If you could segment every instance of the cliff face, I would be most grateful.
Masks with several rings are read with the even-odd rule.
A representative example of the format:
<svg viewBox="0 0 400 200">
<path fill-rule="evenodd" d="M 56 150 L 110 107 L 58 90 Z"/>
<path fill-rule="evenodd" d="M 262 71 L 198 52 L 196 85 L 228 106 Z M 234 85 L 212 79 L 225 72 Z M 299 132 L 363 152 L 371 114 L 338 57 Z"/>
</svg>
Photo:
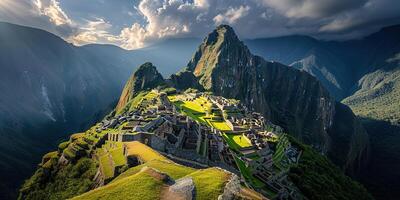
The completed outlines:
<svg viewBox="0 0 400 200">
<path fill-rule="evenodd" d="M 334 123 L 339 124 L 333 120 L 342 120 L 334 116 L 336 103 L 334 99 L 316 78 L 305 72 L 274 62 L 269 62 L 260 57 L 252 55 L 248 49 L 237 37 L 230 26 L 221 25 L 205 39 L 189 63 L 187 69 L 192 72 L 198 78 L 199 82 L 204 88 L 224 97 L 240 99 L 251 109 L 263 113 L 265 117 L 285 128 L 291 134 L 324 153 L 335 155 L 337 149 L 331 145 L 332 141 L 336 141 L 336 132 L 332 128 Z M 357 160 L 351 156 L 364 151 L 365 145 L 351 146 L 354 140 L 358 140 L 359 135 L 367 137 L 365 131 L 360 132 L 355 130 L 346 133 L 348 138 L 343 145 L 347 151 L 339 156 L 337 164 L 344 166 Z M 353 127 L 353 123 L 343 122 L 347 125 Z M 350 118 L 356 120 L 350 111 Z"/>
<path fill-rule="evenodd" d="M 151 89 L 152 89 L 164 83 L 165 82 L 162 76 L 157 70 L 155 66 L 151 63 L 148 62 L 141 65 L 129 79 L 126 84 L 123 90 L 120 98 L 116 108 L 117 113 L 122 109 L 123 109 L 128 102 L 140 91 Z"/>
</svg>

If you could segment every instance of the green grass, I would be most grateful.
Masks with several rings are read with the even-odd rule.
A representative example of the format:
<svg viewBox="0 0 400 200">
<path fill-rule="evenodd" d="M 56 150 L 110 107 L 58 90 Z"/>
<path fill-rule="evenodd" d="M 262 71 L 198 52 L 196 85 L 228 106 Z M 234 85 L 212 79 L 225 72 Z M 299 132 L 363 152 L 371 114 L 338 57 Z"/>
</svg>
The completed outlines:
<svg viewBox="0 0 400 200">
<path fill-rule="evenodd" d="M 157 97 L 158 95 L 152 91 L 143 91 L 141 92 L 140 92 L 132 99 L 128 105 L 130 105 L 129 111 L 131 111 L 137 109 L 145 104 L 150 100 Z"/>
<path fill-rule="evenodd" d="M 252 145 L 250 141 L 247 137 L 242 134 L 241 135 L 225 133 L 224 132 L 223 137 L 229 146 L 231 148 L 235 150 L 239 150 L 242 148 L 253 146 Z"/>
<path fill-rule="evenodd" d="M 246 136 L 242 135 L 232 135 L 230 136 L 228 133 L 228 137 L 231 137 L 232 137 L 232 138 L 236 144 L 237 144 L 241 147 L 248 147 L 252 146 L 251 142 Z"/>
<path fill-rule="evenodd" d="M 192 101 L 182 101 L 183 96 L 177 96 L 173 95 L 168 97 L 174 104 L 175 106 L 179 108 L 182 113 L 188 116 L 194 120 L 205 125 L 212 127 L 221 131 L 231 131 L 231 129 L 224 120 L 212 120 L 213 117 L 222 117 L 220 112 L 216 112 L 212 113 L 211 112 L 212 103 L 208 101 L 205 97 L 199 97 Z"/>
<path fill-rule="evenodd" d="M 262 188 L 266 185 L 252 175 L 251 171 L 247 168 L 245 164 L 242 160 L 235 156 L 234 157 L 235 161 L 241 173 L 246 180 L 247 181 L 253 186 L 257 188 Z"/>
<path fill-rule="evenodd" d="M 230 131 L 232 130 L 227 124 L 225 121 L 213 121 L 209 120 L 207 121 L 211 124 L 210 125 L 217 129 L 221 131 Z"/>
<path fill-rule="evenodd" d="M 152 160 L 143 164 L 129 169 L 114 179 L 113 182 L 133 175 L 139 172 L 143 167 L 147 166 L 158 170 L 168 175 L 174 179 L 178 179 L 196 171 L 195 169 L 177 164 L 171 161 L 167 160 Z"/>
<path fill-rule="evenodd" d="M 161 187 L 164 187 L 164 183 L 151 177 L 146 175 L 143 171 L 144 167 L 148 167 L 156 170 L 168 175 L 170 177 L 175 180 L 185 177 L 191 177 L 193 180 L 196 187 L 196 199 L 202 200 L 217 199 L 220 194 L 222 194 L 225 185 L 229 178 L 229 174 L 222 170 L 215 168 L 211 168 L 200 170 L 176 164 L 145 145 L 138 142 L 125 143 L 128 147 L 128 154 L 138 156 L 146 162 L 143 164 L 129 169 L 118 176 L 112 182 L 105 186 L 87 193 L 74 199 L 117 199 L 121 198 L 126 199 L 160 199 L 161 191 Z"/>
<path fill-rule="evenodd" d="M 63 150 L 63 152 L 64 156 L 68 159 L 74 159 L 76 156 L 75 152 L 70 148 L 69 147 Z"/>
<path fill-rule="evenodd" d="M 167 160 L 166 158 L 154 150 L 147 146 L 139 142 L 133 141 L 135 142 L 126 142 L 125 145 L 127 146 L 128 156 L 130 155 L 139 157 L 143 162 L 147 162 L 153 160 Z"/>
<path fill-rule="evenodd" d="M 66 149 L 70 143 L 69 141 L 65 141 L 67 142 L 63 142 L 58 145 L 58 148 L 61 153 L 64 149 Z"/>
<path fill-rule="evenodd" d="M 273 160 L 275 165 L 276 166 L 281 169 L 285 169 L 289 167 L 284 165 L 283 166 L 282 161 L 285 157 L 286 158 L 285 152 L 284 154 L 286 148 L 288 147 L 289 143 L 287 136 L 284 134 L 279 137 L 279 140 L 277 144 L 276 149 L 273 156 Z"/>
<path fill-rule="evenodd" d="M 322 155 L 313 149 L 312 147 L 303 145 L 293 138 L 292 137 L 290 143 L 295 144 L 301 148 L 303 152 L 300 160 L 297 165 L 291 166 L 289 176 L 292 181 L 299 190 L 310 200 L 329 199 L 373 199 L 366 189 L 361 185 L 345 175 L 342 170 L 332 163 L 327 157 Z"/>
<path fill-rule="evenodd" d="M 191 177 L 193 180 L 195 184 L 196 188 L 196 199 L 199 200 L 203 200 L 218 199 L 218 197 L 223 191 L 225 185 L 229 178 L 229 175 L 223 171 L 219 169 L 215 168 L 208 168 L 203 170 L 199 170 L 191 174 L 187 175 L 187 177 Z"/>
<path fill-rule="evenodd" d="M 368 74 L 363 77 L 363 84 L 359 86 L 362 87 L 351 96 L 341 101 L 350 107 L 356 115 L 367 118 L 378 120 L 382 120 L 390 122 L 393 124 L 400 124 L 400 67 L 397 67 L 390 70 L 383 70 L 381 69 L 374 72 Z"/>
<path fill-rule="evenodd" d="M 111 161 L 108 154 L 107 154 L 105 155 L 104 155 L 99 158 L 100 166 L 103 172 L 106 179 L 111 178 L 114 176 L 114 170 L 112 164 L 111 166 Z"/>
<path fill-rule="evenodd" d="M 139 169 L 134 170 L 139 170 L 132 175 L 117 179 L 105 186 L 84 194 L 73 199 L 91 200 L 94 199 L 128 199 L 136 200 L 155 199 L 160 199 L 162 187 L 165 186 L 163 182 L 147 174 Z M 196 189 L 196 199 L 201 200 L 218 199 L 218 196 L 222 193 L 230 175 L 221 170 L 216 168 L 207 168 L 209 169 L 199 170 L 192 169 L 176 176 L 174 179 L 184 177 L 183 175 L 187 173 L 186 177 L 190 177 L 193 179 Z M 160 168 L 154 168 L 161 171 Z M 122 175 L 130 171 L 120 174 Z M 163 165 L 157 166 L 160 167 Z M 195 172 L 190 173 L 191 171 Z"/>
<path fill-rule="evenodd" d="M 253 176 L 250 170 L 245 164 L 242 160 L 235 156 L 234 157 L 235 161 L 238 167 L 240 172 L 244 178 L 245 178 L 246 182 L 250 183 L 253 187 L 261 189 L 268 194 L 267 197 L 274 200 L 277 194 L 269 189 L 266 185 L 257 178 Z"/>
<path fill-rule="evenodd" d="M 84 193 L 88 191 L 92 188 L 93 182 L 93 178 L 96 174 L 97 170 L 96 162 L 89 158 L 81 158 L 75 163 L 70 163 L 62 167 L 58 166 L 57 170 L 47 171 L 45 172 L 41 167 L 36 171 L 34 175 L 23 184 L 20 190 L 20 195 L 18 199 L 46 199 L 50 200 L 69 199 L 77 195 Z"/>
<path fill-rule="evenodd" d="M 185 114 L 195 120 L 203 124 L 207 125 L 207 123 L 205 119 L 206 115 L 206 111 L 207 113 L 209 111 L 211 107 L 211 103 L 209 102 L 203 97 L 198 98 L 193 101 L 184 101 L 182 100 L 183 96 L 181 95 L 171 95 L 173 96 L 168 96 L 168 97 L 173 104 L 180 109 L 183 114 Z"/>
<path fill-rule="evenodd" d="M 111 155 L 115 164 L 115 166 L 121 166 L 126 164 L 127 162 L 125 156 L 123 154 L 123 148 L 117 148 L 111 151 L 110 152 Z"/>
<path fill-rule="evenodd" d="M 133 200 L 150 200 L 159 199 L 164 185 L 162 181 L 150 175 L 145 171 L 143 171 L 131 176 L 127 177 L 114 182 L 107 185 L 94 190 L 88 192 L 80 196 L 74 198 L 72 199 L 79 200 L 95 200 L 99 199 L 106 200 L 116 200 L 120 199 Z"/>
</svg>

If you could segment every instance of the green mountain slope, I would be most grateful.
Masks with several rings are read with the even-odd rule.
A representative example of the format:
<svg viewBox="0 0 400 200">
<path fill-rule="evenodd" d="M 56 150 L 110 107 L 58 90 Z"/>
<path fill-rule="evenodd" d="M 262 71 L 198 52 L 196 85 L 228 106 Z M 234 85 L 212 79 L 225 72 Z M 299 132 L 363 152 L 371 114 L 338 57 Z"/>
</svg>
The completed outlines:
<svg viewBox="0 0 400 200">
<path fill-rule="evenodd" d="M 302 158 L 297 166 L 290 169 L 290 173 L 289 175 L 293 181 L 305 195 L 309 199 L 313 199 L 317 200 L 322 199 L 373 199 L 366 189 L 360 184 L 354 181 L 349 177 L 345 176 L 340 169 L 331 162 L 327 157 L 323 156 L 310 147 L 297 142 L 292 137 L 290 142 L 298 143 L 296 144 L 302 146 L 303 150 Z"/>
<path fill-rule="evenodd" d="M 351 96 L 343 100 L 344 103 L 350 106 L 354 113 L 363 118 L 363 123 L 370 137 L 371 148 L 370 149 L 370 161 L 360 175 L 360 179 L 371 191 L 375 195 L 377 199 L 397 199 L 399 195 L 397 188 L 400 187 L 400 174 L 397 169 L 400 165 L 399 147 L 400 135 L 400 60 L 398 52 L 382 62 L 375 65 L 373 72 L 367 74 L 358 83 L 357 91 Z"/>
<path fill-rule="evenodd" d="M 351 96 L 343 100 L 343 103 L 349 105 L 356 114 L 363 117 L 378 120 L 388 121 L 395 124 L 400 124 L 400 53 L 399 53 L 388 59 L 377 70 L 364 76 L 359 82 L 358 85 L 359 89 Z"/>
</svg>

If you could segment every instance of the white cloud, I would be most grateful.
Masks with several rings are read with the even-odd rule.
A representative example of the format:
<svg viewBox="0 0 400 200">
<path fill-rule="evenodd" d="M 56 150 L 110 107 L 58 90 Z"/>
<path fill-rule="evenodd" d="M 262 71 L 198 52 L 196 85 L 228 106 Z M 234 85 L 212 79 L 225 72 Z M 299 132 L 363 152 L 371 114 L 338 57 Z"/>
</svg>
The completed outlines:
<svg viewBox="0 0 400 200">
<path fill-rule="evenodd" d="M 48 31 L 64 38 L 67 37 L 75 32 L 77 28 L 62 9 L 59 5 L 58 1 L 54 0 L 0 0 L 0 21 L 4 21 L 17 24 L 39 28 Z"/>
<path fill-rule="evenodd" d="M 61 8 L 60 9 L 59 2 L 55 0 L 35 0 L 34 3 L 36 7 L 39 14 L 47 16 L 51 22 L 55 24 L 57 26 L 69 24 L 71 25 L 73 23 Z"/>
<path fill-rule="evenodd" d="M 97 28 L 97 30 L 101 30 L 100 34 L 94 31 L 83 31 L 72 38 L 75 44 L 83 44 L 90 43 L 94 41 L 100 41 L 100 43 L 109 43 L 116 44 L 126 49 L 134 49 L 143 47 L 147 44 L 163 38 L 176 36 L 190 33 L 193 25 L 197 22 L 202 21 L 202 13 L 207 12 L 210 5 L 207 0 L 195 0 L 193 3 L 185 2 L 181 0 L 171 0 L 167 1 L 157 0 L 142 0 L 136 9 L 144 18 L 146 22 L 146 24 L 133 23 L 130 27 L 123 28 L 119 35 L 112 35 L 107 32 L 109 27 Z M 87 27 L 91 27 L 88 23 Z"/>
<path fill-rule="evenodd" d="M 93 20 L 86 20 L 87 23 L 80 28 L 75 35 L 72 36 L 67 39 L 69 41 L 76 45 L 82 45 L 92 43 L 111 43 L 115 42 L 116 38 L 116 37 L 109 33 L 109 31 L 112 26 L 112 25 L 101 18 L 96 18 Z"/>
<path fill-rule="evenodd" d="M 225 13 L 221 14 L 219 14 L 213 18 L 214 22 L 218 25 L 223 23 L 234 24 L 239 19 L 247 15 L 250 8 L 249 6 L 240 6 L 240 7 L 236 9 L 234 8 L 229 8 Z"/>
</svg>

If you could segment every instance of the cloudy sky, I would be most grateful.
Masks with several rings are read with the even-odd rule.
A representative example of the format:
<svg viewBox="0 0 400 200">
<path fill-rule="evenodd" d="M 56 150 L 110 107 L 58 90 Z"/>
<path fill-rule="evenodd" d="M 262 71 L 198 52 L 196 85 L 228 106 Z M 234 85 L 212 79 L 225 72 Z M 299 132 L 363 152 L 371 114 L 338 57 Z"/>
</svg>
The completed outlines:
<svg viewBox="0 0 400 200">
<path fill-rule="evenodd" d="M 9 22 L 43 29 L 53 33 L 76 45 L 81 45 L 91 43 L 101 43 L 114 44 L 126 49 L 133 49 L 140 48 L 166 38 L 193 37 L 203 37 L 217 25 L 222 24 L 232 25 L 241 38 L 253 38 L 300 34 L 308 35 L 323 39 L 338 40 L 361 37 L 377 30 L 384 26 L 400 24 L 400 0 L 0 0 L 0 21 Z"/>
</svg>

